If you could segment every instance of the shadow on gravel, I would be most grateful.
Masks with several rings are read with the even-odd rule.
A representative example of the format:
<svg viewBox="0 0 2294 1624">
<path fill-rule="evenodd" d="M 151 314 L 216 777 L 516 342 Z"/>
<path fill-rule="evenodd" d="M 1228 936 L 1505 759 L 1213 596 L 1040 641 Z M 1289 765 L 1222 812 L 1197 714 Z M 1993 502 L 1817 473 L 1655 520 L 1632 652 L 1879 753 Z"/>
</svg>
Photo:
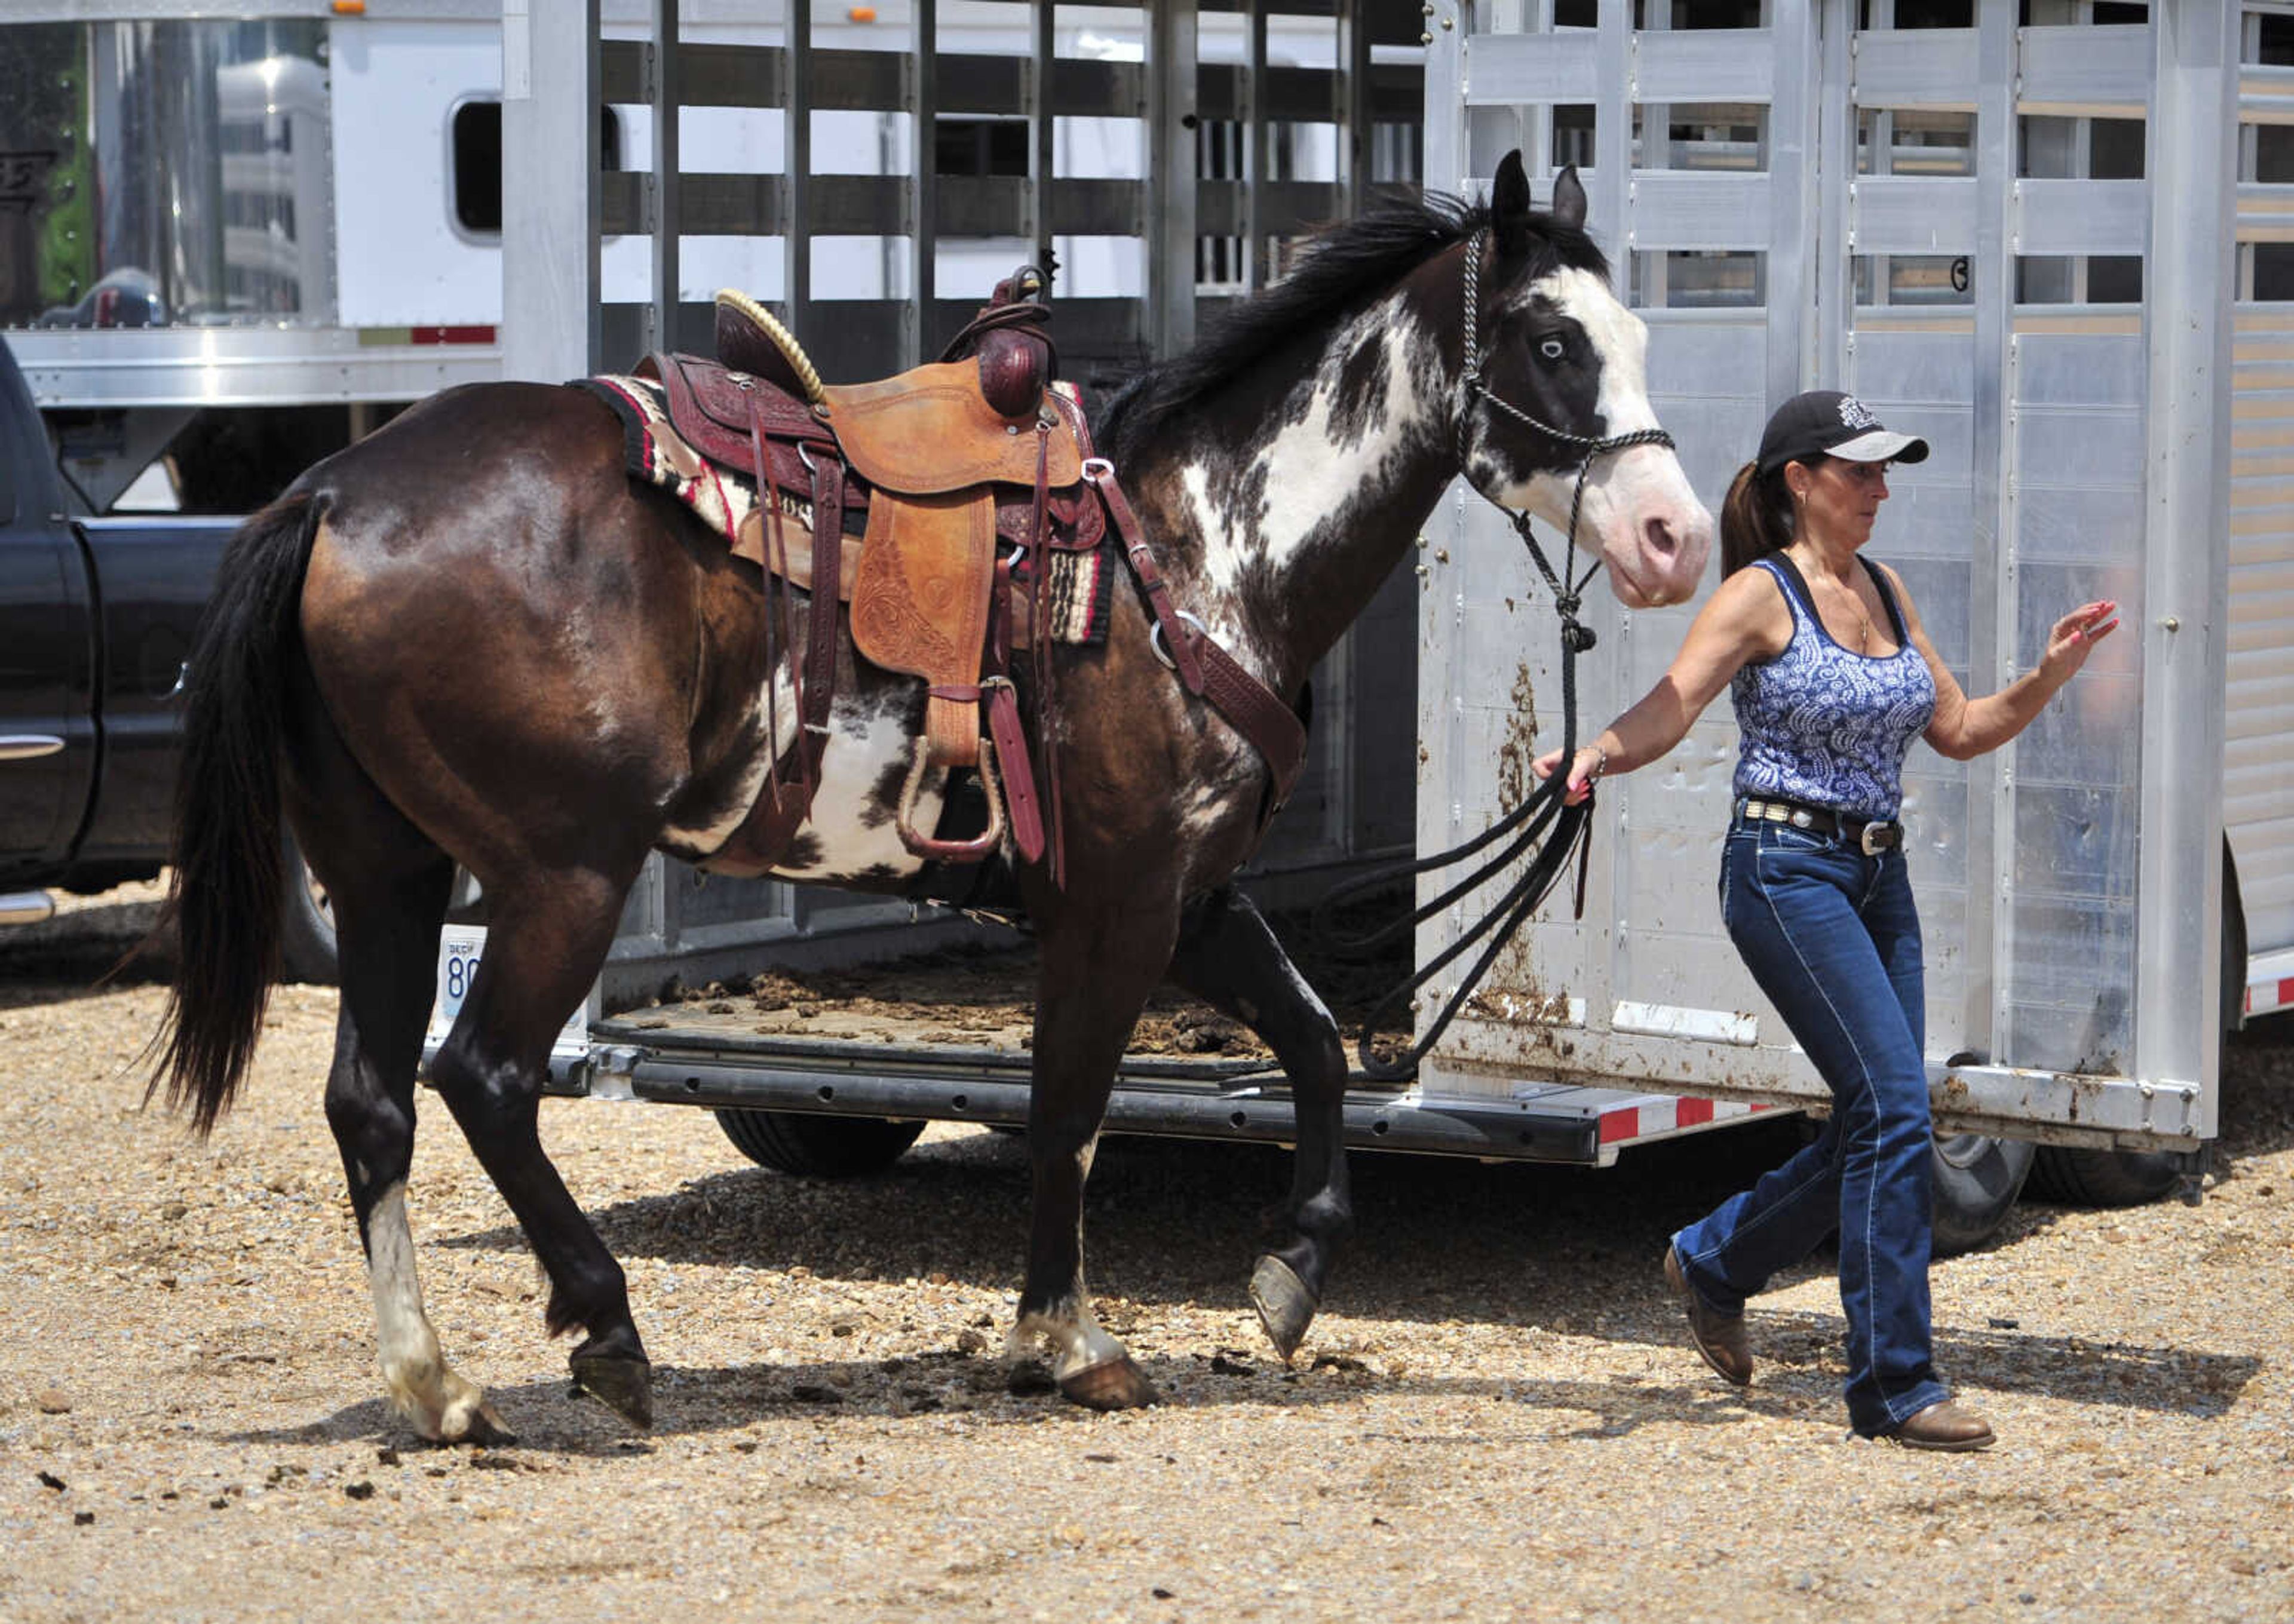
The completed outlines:
<svg viewBox="0 0 2294 1624">
<path fill-rule="evenodd" d="M 1479 1325 L 1499 1340 L 1559 1335 L 1678 1350 L 1693 1370 L 1674 1303 L 1655 1266 L 1670 1231 L 1790 1153 L 1794 1130 L 1785 1124 L 1647 1148 L 1611 1170 L 1477 1165 L 1397 1155 L 1355 1157 L 1358 1239 L 1342 1261 L 1325 1308 L 1350 1319 Z M 1004 1295 L 1020 1289 L 1029 1182 L 1024 1141 L 982 1134 L 925 1144 L 882 1178 L 833 1184 L 750 1170 L 704 1176 L 672 1194 L 609 1206 L 594 1216 L 616 1254 L 684 1265 L 805 1268 L 822 1279 L 896 1282 L 939 1274 Z M 1269 1148 L 1115 1139 L 1103 1146 L 1090 1189 L 1090 1271 L 1103 1319 L 1121 1336 L 1168 1305 L 1249 1314 L 1246 1287 L 1261 1209 L 1285 1189 L 1289 1157 Z M 1938 1328 L 1939 1366 L 1968 1386 L 2209 1417 L 2225 1412 L 2259 1370 L 2257 1360 L 2184 1348 L 2107 1344 L 2018 1329 L 2013 1272 L 2004 1270 L 1978 1300 L 1995 1328 Z M 1168 1397 L 1184 1403 L 1331 1402 L 1363 1390 L 1476 1394 L 1599 1411 L 1595 1433 L 1647 1409 L 1653 1391 L 1638 1384 L 1420 1380 L 1406 1374 L 1322 1378 L 1311 1368 L 1288 1373 L 1257 1344 L 1250 1350 L 1205 1349 L 1198 1360 L 1142 1360 Z M 1761 1384 L 1728 1406 L 1810 1408 L 1827 1420 L 1836 1404 L 1841 1318 L 1754 1307 L 1751 1319 L 1762 1361 Z M 878 1367 L 867 1363 L 680 1373 L 679 1380 L 724 1387 L 712 1398 L 744 1411 L 801 1386 L 841 1391 L 826 1401 L 908 1414 L 896 1373 L 889 1388 L 862 1379 Z M 1301 1356 L 1364 1365 L 1326 1320 Z M 502 1227 L 445 1240 L 453 1248 L 523 1251 L 517 1231 Z M 2059 1209 L 2019 1212 L 2010 1235 L 2030 1234 L 2061 1220 Z M 1789 1279 L 1826 1279 L 1833 1260 L 1820 1253 Z M 941 1354 L 921 1354 L 893 1363 L 925 1372 Z M 1683 1392 L 1703 1405 L 1714 1398 L 1689 1374 Z M 769 1315 L 756 1328 L 761 1344 L 772 1340 Z"/>
<path fill-rule="evenodd" d="M 1297 1369 L 1225 1348 L 1196 1355 L 1141 1357 L 1139 1364 L 1172 1407 L 1291 1409 L 1350 1404 L 1370 1395 L 1481 1400 L 1520 1409 L 1484 1412 L 1484 1425 L 1427 1433 L 1406 1428 L 1365 1435 L 1435 1448 L 1487 1441 L 1589 1440 L 1624 1436 L 1649 1425 L 1731 1425 L 1753 1413 L 1840 1433 L 1836 1372 L 1812 1355 L 1764 1365 L 1760 1384 L 1740 1393 L 1696 1374 L 1661 1383 L 1628 1376 L 1607 1380 L 1451 1378 L 1377 1373 L 1343 1352 L 1303 1358 Z M 850 1415 L 890 1419 L 960 1415 L 991 1426 L 1090 1421 L 1094 1413 L 1064 1402 L 1044 1385 L 1015 1392 L 1000 1357 L 943 1351 L 886 1359 L 728 1367 L 655 1367 L 655 1426 L 640 1434 L 561 1379 L 500 1385 L 488 1393 L 498 1413 L 516 1430 L 515 1450 L 604 1458 L 646 1451 L 650 1439 L 731 1432 L 773 1417 Z M 2111 1388 L 2095 1401 L 2211 1418 L 2222 1414 L 2260 1367 L 2257 1360 L 2115 1346 L 2082 1352 L 2083 1369 Z M 2063 1396 L 2059 1362 L 2069 1352 L 2062 1341 L 1944 1334 L 1938 1347 L 1948 1368 L 1987 1390 Z M 238 1444 L 369 1442 L 403 1450 L 409 1465 L 457 1452 L 421 1443 L 381 1400 L 369 1400 L 306 1425 L 226 1434 Z M 1780 1349 L 1837 1340 L 1837 1320 L 1795 1313 L 1763 1316 L 1762 1343 Z M 499 1447 L 463 1454 L 471 1466 L 517 1466 L 517 1454 Z"/>
<path fill-rule="evenodd" d="M 0 1010 L 57 1003 L 126 987 L 167 982 L 173 974 L 175 961 L 172 944 L 122 962 L 157 923 L 160 905 L 157 898 L 139 894 L 157 888 L 136 887 L 133 897 L 87 902 L 40 924 L 0 928 Z"/>
</svg>

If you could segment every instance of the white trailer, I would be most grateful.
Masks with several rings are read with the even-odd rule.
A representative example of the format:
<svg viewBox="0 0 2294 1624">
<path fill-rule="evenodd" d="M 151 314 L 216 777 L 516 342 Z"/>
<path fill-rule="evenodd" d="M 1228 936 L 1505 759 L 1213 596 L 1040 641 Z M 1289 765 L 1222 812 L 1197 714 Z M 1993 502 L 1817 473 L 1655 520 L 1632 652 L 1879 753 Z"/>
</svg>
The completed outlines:
<svg viewBox="0 0 2294 1624">
<path fill-rule="evenodd" d="M 264 410 L 332 408 L 328 420 L 277 418 L 272 488 L 372 420 L 378 410 L 455 383 L 500 376 L 498 249 L 455 240 L 446 97 L 498 77 L 498 26 L 474 4 L 406 0 L 370 20 L 308 0 L 260 0 L 228 13 L 131 0 L 28 1 L 0 21 L 0 326 L 61 440 L 68 467 L 94 506 L 108 508 L 172 441 L 182 458 L 222 414 L 236 414 L 235 438 L 215 454 L 244 459 L 264 455 L 248 428 Z M 154 481 L 137 488 L 136 506 L 203 500 L 200 489 Z M 456 37 L 476 38 L 484 70 L 453 61 Z"/>
<path fill-rule="evenodd" d="M 2034 658 L 2053 616 L 2092 597 L 2120 600 L 2127 629 L 2013 746 L 1965 766 L 1916 750 L 1907 772 L 1908 847 L 1926 930 L 1933 1100 L 1940 1126 L 2093 1150 L 2195 1148 L 2214 1134 L 2224 1014 L 2279 1007 L 2294 938 L 2289 637 L 2294 600 L 2286 359 L 2294 325 L 2282 252 L 2288 8 L 2180 0 L 2142 5 L 2014 0 L 1832 0 L 1654 7 L 1533 0 L 1443 11 L 1428 67 L 1429 183 L 1469 188 L 1509 146 L 1586 161 L 1591 214 L 1652 329 L 1652 392 L 1699 489 L 1716 502 L 1769 409 L 1801 387 L 1844 386 L 1936 448 L 1928 463 L 1898 470 L 1874 550 L 1904 572 L 1944 656 L 1972 693 L 1997 688 Z M 1712 887 L 1736 749 L 1724 704 L 1664 762 L 1603 788 L 1586 918 L 1537 920 L 1420 1073 L 1427 1097 L 1610 1113 L 1621 1091 L 1821 1106 L 1826 1092 L 1727 944 Z M 1420 624 L 1421 845 L 1446 845 L 1501 810 L 1486 764 L 1530 725 L 1516 702 L 1517 670 L 1541 697 L 1558 688 L 1531 579 L 1505 526 L 1460 495 L 1431 531 Z M 1580 678 L 1589 727 L 1645 691 L 1677 648 L 1689 610 L 1628 614 L 1603 601 L 1600 643 Z M 2027 1151 L 1960 1141 L 1985 1186 L 2012 1193 Z M 1427 927 L 1421 957 L 1455 939 L 1455 917 Z"/>
<path fill-rule="evenodd" d="M 2289 6 L 2168 0 L 1443 0 L 1408 17 L 1422 53 L 1425 181 L 1471 191 L 1518 145 L 1541 177 L 1578 163 L 1622 281 L 1651 323 L 1654 392 L 1698 486 L 1714 504 L 1769 408 L 1804 386 L 1844 385 L 1937 448 L 1898 479 L 1878 550 L 1907 574 L 1947 660 L 1976 692 L 2011 678 L 2061 605 L 2106 595 L 2127 605 L 2127 630 L 2013 749 L 1963 767 L 1915 756 L 1908 810 L 1928 938 L 1940 1168 L 1967 1176 L 1966 1231 L 1997 1220 L 2039 1141 L 2061 1159 L 2194 1150 L 2214 1134 L 2224 1010 L 2275 1008 L 2294 979 L 2294 820 L 2286 816 L 2287 620 L 2294 612 L 2294 326 L 2284 130 L 2294 119 Z M 824 330 L 809 239 L 847 231 L 907 237 L 911 267 L 926 267 L 957 195 L 1037 243 L 1078 210 L 1136 241 L 1143 296 L 1059 313 L 1157 351 L 1183 343 L 1203 296 L 1201 243 L 1244 227 L 1246 280 L 1265 272 L 1265 240 L 1310 217 L 1254 158 L 1238 182 L 1200 176 L 1201 126 L 1217 117 L 1261 155 L 1276 95 L 1261 6 L 1241 9 L 1242 64 L 1200 61 L 1211 15 L 1188 4 L 1150 7 L 1138 54 L 1078 74 L 1037 4 L 1024 69 L 1008 78 L 935 50 L 935 7 L 883 8 L 912 37 L 905 67 L 859 61 L 824 77 L 801 9 L 760 62 L 680 46 L 673 5 L 635 43 L 564 27 L 505 47 L 525 98 L 505 124 L 514 191 L 552 217 L 511 237 L 537 253 L 531 348 L 505 329 L 514 371 L 566 377 L 598 360 L 600 231 L 652 232 L 652 331 L 683 331 L 678 257 L 699 220 L 777 240 L 798 332 Z M 1724 706 L 1667 762 L 1604 790 L 1586 918 L 1536 921 L 1410 1083 L 1352 1092 L 1346 1132 L 1358 1145 L 1607 1164 L 1621 1149 L 1826 1098 L 1728 946 L 1710 890 L 1735 750 Z M 1296 881 L 1378 853 L 1396 815 L 1431 849 L 1486 826 L 1523 786 L 1492 768 L 1557 734 L 1550 610 L 1500 519 L 1460 489 L 1436 516 L 1397 615 L 1357 629 L 1321 689 L 1318 786 L 1287 813 L 1269 868 Z M 1024 1053 L 783 1043 L 594 1008 L 568 1036 L 563 1087 L 806 1120 L 1024 1118 Z M 788 174 L 739 186 L 684 172 L 662 142 L 649 175 L 599 177 L 586 112 L 600 83 L 691 115 L 694 86 L 794 116 L 825 97 L 940 117 L 950 84 L 1029 122 L 1029 172 L 967 193 L 926 177 L 829 177 L 791 146 Z M 769 953 L 886 951 L 918 941 L 903 908 L 711 881 L 657 864 L 632 899 L 600 996 L 613 1004 L 671 975 L 707 979 Z M 1118 1079 L 1112 1128 L 1284 1140 L 1291 1122 L 1279 1078 L 1140 1060 Z M 1138 177 L 1063 186 L 1042 143 L 1077 85 L 1135 111 L 1146 159 Z M 1678 643 L 1684 611 L 1627 614 L 1603 599 L 1581 702 L 1589 726 L 1646 687 Z M 1366 14 L 1344 4 L 1318 94 L 1357 155 L 1375 67 Z M 918 271 L 903 288 L 899 360 L 914 359 L 964 305 Z M 1415 691 L 1416 728 L 1383 726 L 1371 698 Z M 1357 200 L 1369 177 L 1359 163 L 1322 185 L 1327 200 Z M 1421 962 L 1455 938 L 1462 913 L 1420 934 Z"/>
<path fill-rule="evenodd" d="M 0 323 L 39 403 L 62 430 L 69 469 L 96 507 L 109 507 L 195 415 L 335 406 L 339 443 L 394 408 L 441 387 L 504 376 L 505 261 L 547 254 L 518 240 L 548 209 L 503 185 L 506 9 L 520 42 L 532 39 L 533 12 L 501 0 L 249 0 L 226 13 L 167 0 L 24 0 L 0 18 Z M 803 316 L 815 297 L 901 306 L 926 289 L 911 338 L 956 321 L 1036 246 L 1019 190 L 1034 154 L 1017 69 L 1034 43 L 1023 9 L 965 1 L 938 9 L 936 33 L 949 66 L 931 119 L 947 219 L 909 231 L 917 108 L 906 67 L 914 20 L 900 8 L 842 7 L 815 28 L 802 13 L 804 134 L 792 144 L 785 7 L 744 0 L 688 0 L 677 9 L 679 138 L 656 142 L 652 6 L 639 0 L 541 16 L 545 37 L 590 43 L 594 215 L 594 319 L 596 364 L 622 363 L 655 339 L 649 313 L 700 340 L 713 290 L 737 285 Z M 1076 353 L 1136 353 L 1144 278 L 1126 207 L 1148 158 L 1142 120 L 1109 112 L 1141 78 L 1142 30 L 1086 12 L 1053 31 L 1063 77 L 1045 152 L 1070 192 L 1044 240 L 1062 261 Z M 679 150 L 706 154 L 707 174 L 690 176 L 664 300 L 644 217 L 658 173 L 673 193 Z M 865 321 L 823 345 L 833 376 L 887 370 L 899 362 L 904 324 Z M 773 211 L 793 149 L 817 171 L 802 256 L 790 255 Z M 1330 183 L 1339 168 L 1333 129 L 1280 142 L 1285 183 Z M 1312 19 L 1285 19 L 1269 29 L 1264 54 L 1277 76 L 1318 48 Z M 274 486 L 333 445 L 305 433 L 281 443 Z M 147 479 L 130 503 L 167 505 L 188 493 Z M 514 304 L 535 279 L 511 264 Z M 911 240 L 938 244 L 926 262 L 908 252 Z"/>
</svg>

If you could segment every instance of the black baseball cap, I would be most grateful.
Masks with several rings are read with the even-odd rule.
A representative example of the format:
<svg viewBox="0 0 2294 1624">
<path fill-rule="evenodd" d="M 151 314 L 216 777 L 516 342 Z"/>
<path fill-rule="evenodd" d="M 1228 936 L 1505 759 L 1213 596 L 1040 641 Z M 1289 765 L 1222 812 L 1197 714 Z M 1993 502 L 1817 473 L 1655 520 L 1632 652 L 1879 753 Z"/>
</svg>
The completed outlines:
<svg viewBox="0 0 2294 1624">
<path fill-rule="evenodd" d="M 1804 460 L 1819 454 L 1858 462 L 1922 462 L 1931 451 L 1924 439 L 1888 431 L 1865 404 L 1852 395 L 1832 390 L 1813 390 L 1794 396 L 1776 410 L 1765 428 L 1756 460 L 1758 473 L 1765 476 L 1794 460 Z"/>
</svg>

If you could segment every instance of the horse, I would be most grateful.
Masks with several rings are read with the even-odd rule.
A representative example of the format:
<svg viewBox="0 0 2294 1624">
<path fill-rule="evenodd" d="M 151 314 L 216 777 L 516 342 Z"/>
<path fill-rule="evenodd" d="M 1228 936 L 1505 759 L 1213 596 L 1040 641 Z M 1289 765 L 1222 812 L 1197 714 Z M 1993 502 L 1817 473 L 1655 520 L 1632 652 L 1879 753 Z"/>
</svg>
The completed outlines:
<svg viewBox="0 0 2294 1624">
<path fill-rule="evenodd" d="M 552 1037 L 595 981 L 639 866 L 657 849 L 707 867 L 791 744 L 786 678 L 800 653 L 761 631 L 758 576 L 678 504 L 627 475 L 621 422 L 587 389 L 501 381 L 442 392 L 310 470 L 236 533 L 191 662 L 169 915 L 181 941 L 150 1087 L 205 1134 L 228 1108 L 253 1053 L 277 961 L 281 840 L 287 826 L 331 898 L 339 938 L 340 1013 L 324 1095 L 370 1277 L 381 1378 L 393 1406 L 426 1440 L 482 1442 L 509 1435 L 481 1387 L 450 1367 L 424 1310 L 405 1203 L 436 945 L 460 864 L 483 888 L 491 929 L 473 980 L 429 1079 L 525 1233 L 548 1280 L 547 1333 L 581 1335 L 568 1359 L 576 1384 L 639 1427 L 652 1422 L 651 1371 L 620 1268 L 541 1148 L 536 1121 Z M 1258 744 L 1174 672 L 1161 601 L 1286 704 L 1402 559 L 1453 476 L 1504 507 L 1567 524 L 1629 607 L 1685 600 L 1699 582 L 1713 532 L 1646 398 L 1644 326 L 1615 297 L 1574 171 L 1537 211 L 1517 152 L 1503 160 L 1485 204 L 1436 194 L 1375 207 L 1314 239 L 1285 280 L 1229 311 L 1192 351 L 1144 369 L 1106 403 L 1098 439 L 1160 585 L 1115 590 L 1104 643 L 1053 649 L 1059 703 L 1035 721 L 1060 763 L 1064 872 L 1004 848 L 978 878 L 1025 913 L 1042 946 L 1027 1133 L 1033 1214 L 1009 1355 L 1044 1358 L 1066 1399 L 1110 1410 L 1157 1401 L 1153 1384 L 1093 1313 L 1085 1279 L 1081 1200 L 1116 1068 L 1147 994 L 1167 977 L 1258 1032 L 1286 1069 L 1297 1112 L 1293 1185 L 1250 1287 L 1266 1333 L 1287 1360 L 1306 1332 L 1353 1221 L 1341 1125 L 1346 1066 L 1334 1020 L 1232 879 L 1262 835 L 1273 769 Z M 925 708 L 924 685 L 855 656 L 849 614 L 839 623 L 834 702 L 808 820 L 773 871 L 785 880 L 916 895 L 936 874 L 891 832 Z M 950 792 L 944 771 L 922 786 L 925 813 Z"/>
</svg>

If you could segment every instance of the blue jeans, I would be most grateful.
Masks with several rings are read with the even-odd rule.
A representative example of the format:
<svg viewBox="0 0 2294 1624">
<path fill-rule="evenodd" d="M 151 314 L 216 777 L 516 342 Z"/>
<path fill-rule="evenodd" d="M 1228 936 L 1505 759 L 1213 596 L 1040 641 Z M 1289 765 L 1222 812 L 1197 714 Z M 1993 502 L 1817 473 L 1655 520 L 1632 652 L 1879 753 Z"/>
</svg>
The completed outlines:
<svg viewBox="0 0 2294 1624">
<path fill-rule="evenodd" d="M 1781 824 L 1738 821 L 1725 840 L 1720 888 L 1723 919 L 1749 970 L 1832 1090 L 1834 1109 L 1821 1135 L 1783 1165 L 1672 1238 L 1685 1275 L 1711 1308 L 1729 1313 L 1838 1231 L 1840 1292 L 1849 1329 L 1845 1394 L 1854 1430 L 1876 1436 L 1949 1394 L 1933 1371 L 1928 1271 L 1932 1238 L 1932 1135 L 1924 1060 L 1924 962 L 1919 924 L 1901 850 L 1868 857 L 1844 841 Z"/>
</svg>

